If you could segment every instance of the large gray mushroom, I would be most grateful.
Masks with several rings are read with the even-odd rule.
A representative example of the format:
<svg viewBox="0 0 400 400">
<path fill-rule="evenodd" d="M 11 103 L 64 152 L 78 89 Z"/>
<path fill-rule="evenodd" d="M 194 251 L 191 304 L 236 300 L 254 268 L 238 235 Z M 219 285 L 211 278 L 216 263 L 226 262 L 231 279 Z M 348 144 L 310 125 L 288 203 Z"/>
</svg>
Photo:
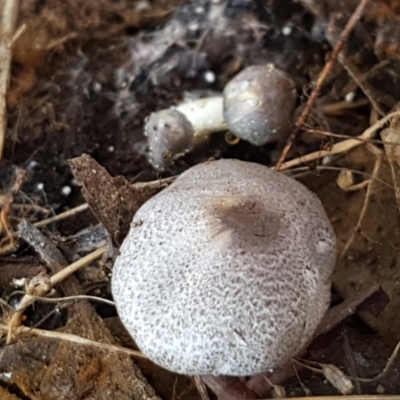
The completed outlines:
<svg viewBox="0 0 400 400">
<path fill-rule="evenodd" d="M 330 295 L 329 278 L 335 265 L 336 243 L 334 232 L 318 198 L 299 182 L 261 165 L 235 160 L 219 160 L 195 166 L 180 175 L 173 184 L 146 202 L 135 215 L 131 229 L 122 246 L 113 270 L 112 291 L 120 318 L 142 351 L 153 361 L 166 369 L 189 375 L 216 374 L 243 376 L 264 372 L 281 365 L 300 352 L 309 341 L 329 305 Z"/>
</svg>

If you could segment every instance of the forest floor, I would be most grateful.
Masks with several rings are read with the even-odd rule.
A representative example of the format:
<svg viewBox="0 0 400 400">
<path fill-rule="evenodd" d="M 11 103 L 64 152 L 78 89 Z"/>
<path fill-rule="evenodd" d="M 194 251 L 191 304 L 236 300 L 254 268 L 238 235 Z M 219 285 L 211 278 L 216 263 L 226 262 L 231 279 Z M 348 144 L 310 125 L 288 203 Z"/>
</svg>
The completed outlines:
<svg viewBox="0 0 400 400">
<path fill-rule="evenodd" d="M 9 89 L 0 104 L 6 104 L 6 125 L 0 135 L 4 144 L 0 174 L 0 290 L 2 309 L 0 363 L 0 399 L 75 399 L 205 399 L 203 381 L 170 373 L 133 353 L 102 347 L 103 343 L 135 349 L 111 304 L 87 300 L 30 303 L 22 291 L 55 298 L 85 294 L 111 300 L 110 281 L 112 266 L 108 249 L 119 246 L 139 205 L 169 183 L 168 179 L 209 158 L 235 158 L 274 167 L 279 161 L 287 139 L 257 147 L 243 141 L 229 141 L 224 133 L 215 134 L 163 171 L 157 171 L 148 160 L 147 139 L 142 132 L 145 119 L 151 112 L 175 105 L 183 100 L 220 94 L 227 82 L 245 67 L 271 63 L 292 77 L 298 94 L 293 126 L 304 116 L 280 170 L 297 178 L 319 196 L 338 237 L 338 262 L 332 280 L 332 308 L 324 330 L 311 345 L 300 362 L 266 375 L 242 379 L 205 377 L 210 398 L 233 399 L 267 398 L 274 383 L 278 395 L 283 386 L 287 397 L 351 394 L 380 396 L 400 394 L 400 358 L 393 353 L 400 338 L 400 152 L 396 151 L 400 140 L 400 3 L 396 0 L 370 0 L 347 36 L 342 34 L 361 2 L 352 0 L 195 0 L 191 2 L 160 0 L 20 0 L 5 0 L 1 20 L 18 15 L 11 40 L 4 31 L 0 37 L 0 70 L 6 71 L 7 51 L 12 55 Z M 71 263 L 78 268 L 74 277 L 50 280 Z M 325 370 L 335 365 L 342 380 L 334 385 Z M 353 388 L 346 386 L 345 376 L 369 379 L 353 379 Z M 79 336 L 91 341 L 83 345 L 75 342 Z M 123 194 L 138 196 L 132 200 L 122 200 Z M 340 51 L 327 69 L 335 48 Z M 317 80 L 326 71 L 326 76 L 315 90 Z M 0 93 L 6 77 L 0 72 Z"/>
</svg>

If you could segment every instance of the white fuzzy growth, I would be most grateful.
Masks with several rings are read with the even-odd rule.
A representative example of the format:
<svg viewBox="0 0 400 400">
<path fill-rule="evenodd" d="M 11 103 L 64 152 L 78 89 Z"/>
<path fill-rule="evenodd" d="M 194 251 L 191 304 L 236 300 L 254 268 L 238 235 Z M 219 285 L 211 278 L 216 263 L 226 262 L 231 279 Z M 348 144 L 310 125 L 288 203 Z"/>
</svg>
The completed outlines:
<svg viewBox="0 0 400 400">
<path fill-rule="evenodd" d="M 335 265 L 336 251 L 335 235 L 318 198 L 297 181 L 261 165 L 233 160 L 221 160 L 196 166 L 183 173 L 172 185 L 145 203 L 135 215 L 131 230 L 123 244 L 113 272 L 112 291 L 122 321 L 141 349 L 150 359 L 167 369 L 180 373 L 192 375 L 212 374 L 249 375 L 263 372 L 281 365 L 299 352 L 307 343 L 328 307 L 330 295 L 328 279 Z"/>
</svg>

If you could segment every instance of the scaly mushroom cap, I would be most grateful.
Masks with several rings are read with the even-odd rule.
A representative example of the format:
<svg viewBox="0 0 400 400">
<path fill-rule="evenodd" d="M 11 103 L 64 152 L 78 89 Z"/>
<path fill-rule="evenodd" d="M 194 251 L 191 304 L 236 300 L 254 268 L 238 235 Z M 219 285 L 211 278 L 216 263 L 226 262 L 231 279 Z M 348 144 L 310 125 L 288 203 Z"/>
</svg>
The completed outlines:
<svg viewBox="0 0 400 400">
<path fill-rule="evenodd" d="M 243 376 L 262 372 L 281 365 L 299 352 L 308 342 L 328 307 L 330 296 L 329 277 L 335 265 L 336 251 L 335 235 L 318 198 L 299 182 L 261 165 L 235 160 L 221 160 L 195 166 L 185 172 L 170 186 L 146 202 L 135 215 L 131 229 L 123 244 L 113 272 L 112 290 L 120 318 L 140 348 L 151 360 L 169 370 L 189 375 L 218 374 Z"/>
<path fill-rule="evenodd" d="M 271 64 L 263 66 L 252 66 L 245 69 L 235 76 L 224 88 L 224 116 L 229 128 L 236 136 L 257 146 L 278 140 L 285 140 L 288 136 L 296 101 L 296 90 L 295 85 L 291 78 L 282 71 L 276 68 Z"/>
</svg>

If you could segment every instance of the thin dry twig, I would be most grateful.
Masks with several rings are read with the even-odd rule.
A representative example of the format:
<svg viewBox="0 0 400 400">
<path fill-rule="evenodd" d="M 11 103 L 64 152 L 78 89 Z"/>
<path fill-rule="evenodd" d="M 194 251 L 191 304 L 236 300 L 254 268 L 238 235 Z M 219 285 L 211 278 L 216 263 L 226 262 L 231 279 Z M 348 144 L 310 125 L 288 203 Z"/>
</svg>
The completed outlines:
<svg viewBox="0 0 400 400">
<path fill-rule="evenodd" d="M 22 316 L 27 307 L 34 303 L 35 299 L 35 296 L 43 296 L 53 287 L 67 278 L 81 268 L 82 268 L 103 255 L 107 247 L 105 246 L 89 254 L 63 269 L 45 281 L 45 284 L 39 285 L 35 287 L 35 291 L 34 293 L 26 294 L 22 299 L 18 307 L 12 315 L 9 321 L 10 331 L 9 329 L 7 343 L 11 342 L 13 334 L 17 332 L 21 322 Z M 30 295 L 34 294 L 34 296 Z"/>
<path fill-rule="evenodd" d="M 197 375 L 193 377 L 194 382 L 197 389 L 202 400 L 210 400 L 209 396 L 208 395 L 206 387 L 200 376 Z"/>
<path fill-rule="evenodd" d="M 399 352 L 400 348 L 400 341 L 399 341 L 396 346 L 391 355 L 385 367 L 381 373 L 372 378 L 367 378 L 349 377 L 352 379 L 357 380 L 361 382 L 371 382 L 376 381 L 384 377 L 389 370 Z"/>
<path fill-rule="evenodd" d="M 400 340 L 395 347 L 390 357 L 383 370 L 379 374 L 372 378 L 360 378 L 356 376 L 348 376 L 344 375 L 345 377 L 355 381 L 362 382 L 373 382 L 378 380 L 385 376 L 389 370 L 398 354 L 400 349 Z M 324 374 L 323 369 L 312 367 L 308 364 L 313 364 L 319 367 L 321 367 L 323 364 L 314 361 L 304 360 L 293 359 L 294 362 L 316 373 Z"/>
<path fill-rule="evenodd" d="M 399 127 L 395 124 L 396 126 L 388 128 L 381 132 L 381 137 L 385 140 L 384 148 L 391 170 L 392 176 L 392 180 L 394 185 L 395 195 L 397 204 L 400 211 L 400 148 Z M 389 140 L 396 143 L 393 144 L 388 144 L 386 141 Z"/>
<path fill-rule="evenodd" d="M 331 70 L 341 50 L 349 35 L 362 15 L 369 0 L 360 0 L 360 2 L 341 34 L 338 41 L 333 50 L 329 59 L 325 65 L 315 85 L 303 111 L 297 121 L 296 126 L 290 136 L 285 147 L 284 148 L 275 168 L 278 172 L 282 167 L 284 162 L 300 130 L 305 123 L 318 96 L 324 82 Z"/>
<path fill-rule="evenodd" d="M 347 241 L 340 255 L 339 260 L 341 260 L 344 256 L 353 242 L 357 234 L 360 232 L 362 223 L 366 214 L 370 199 L 372 193 L 373 183 L 376 179 L 379 173 L 381 167 L 382 161 L 383 156 L 382 151 L 373 145 L 369 145 L 371 150 L 376 157 L 374 168 L 372 174 L 372 178 L 368 181 L 367 190 L 365 195 L 365 199 L 356 225 L 351 236 Z"/>
<path fill-rule="evenodd" d="M 33 295 L 30 295 L 33 299 L 38 301 L 52 303 L 61 303 L 79 300 L 89 300 L 107 304 L 111 306 L 115 306 L 115 302 L 110 300 L 95 296 L 87 295 L 79 295 L 60 297 L 51 297 L 51 298 Z M 10 295 L 9 299 L 14 295 L 20 294 L 24 295 L 27 293 L 21 290 L 17 290 Z"/>
<path fill-rule="evenodd" d="M 52 276 L 49 281 L 50 286 L 53 287 L 63 281 L 77 271 L 82 268 L 99 258 L 105 253 L 107 246 L 104 246 L 83 257 L 77 261 L 64 268 L 59 272 Z"/>
<path fill-rule="evenodd" d="M 0 12 L 2 16 L 0 28 L 0 160 L 1 160 L 4 148 L 7 124 L 6 96 L 10 79 L 10 75 L 12 55 L 12 47 L 17 19 L 19 6 L 19 2 L 16 0 L 3 0 Z"/>
<path fill-rule="evenodd" d="M 88 209 L 89 209 L 89 205 L 87 203 L 83 203 L 83 204 L 54 216 L 34 223 L 32 224 L 36 227 L 41 227 L 61 220 L 75 215 L 79 213 Z"/>
<path fill-rule="evenodd" d="M 117 352 L 122 352 L 129 355 L 140 358 L 148 359 L 142 352 L 118 346 L 106 343 L 101 343 L 72 334 L 63 332 L 55 331 L 51 331 L 40 329 L 21 326 L 17 328 L 12 332 L 18 335 L 26 333 L 37 336 L 53 339 L 61 340 L 74 343 L 79 345 L 90 346 L 98 348 L 103 350 L 107 350 Z M 8 332 L 12 329 L 7 325 L 0 322 L 0 330 Z"/>
<path fill-rule="evenodd" d="M 343 134 L 339 134 L 316 129 L 308 128 L 305 127 L 304 130 L 312 134 L 337 138 L 342 139 L 351 139 L 358 140 L 363 143 L 371 143 L 381 145 L 386 145 L 386 144 L 390 145 L 399 146 L 400 144 L 400 143 L 399 143 L 395 141 L 391 141 L 375 139 L 364 139 L 359 136 L 354 137 L 354 136 Z"/>
<path fill-rule="evenodd" d="M 371 139 L 379 129 L 383 128 L 392 118 L 400 117 L 400 112 L 398 111 L 389 114 L 379 120 L 374 124 L 368 128 L 360 135 L 352 139 L 345 140 L 341 142 L 336 143 L 328 150 L 322 150 L 311 153 L 289 161 L 282 164 L 279 171 L 285 170 L 297 165 L 329 156 L 342 153 L 350 150 L 358 146 Z"/>
</svg>

